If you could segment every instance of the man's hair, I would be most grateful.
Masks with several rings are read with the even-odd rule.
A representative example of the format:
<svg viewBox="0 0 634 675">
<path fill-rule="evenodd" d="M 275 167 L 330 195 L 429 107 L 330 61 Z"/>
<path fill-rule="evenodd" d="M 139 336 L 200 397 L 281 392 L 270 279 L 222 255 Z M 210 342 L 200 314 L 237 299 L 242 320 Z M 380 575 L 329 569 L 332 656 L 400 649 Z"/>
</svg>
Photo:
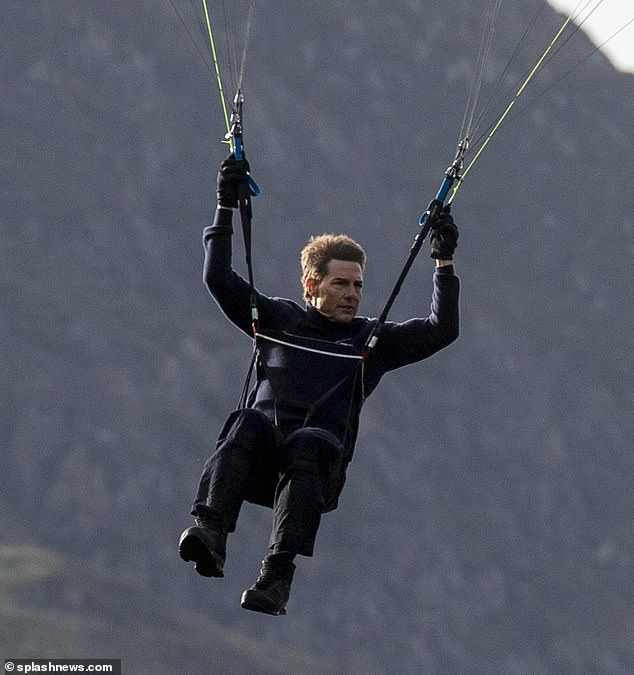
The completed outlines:
<svg viewBox="0 0 634 675">
<path fill-rule="evenodd" d="M 346 235 L 323 234 L 318 236 L 313 236 L 301 252 L 302 284 L 304 291 L 304 299 L 309 301 L 311 297 L 306 285 L 307 279 L 312 278 L 319 282 L 327 273 L 328 263 L 332 260 L 339 260 L 357 263 L 364 269 L 366 261 L 366 255 L 362 247 L 352 239 Z"/>
</svg>

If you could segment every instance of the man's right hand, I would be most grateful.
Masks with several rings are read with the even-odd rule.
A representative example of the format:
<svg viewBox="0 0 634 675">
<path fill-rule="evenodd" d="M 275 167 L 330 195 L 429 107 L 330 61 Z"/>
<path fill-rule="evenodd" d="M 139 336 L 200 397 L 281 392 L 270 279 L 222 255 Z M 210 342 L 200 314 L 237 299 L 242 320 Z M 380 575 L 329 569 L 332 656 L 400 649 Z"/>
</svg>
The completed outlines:
<svg viewBox="0 0 634 675">
<path fill-rule="evenodd" d="M 248 186 L 248 175 L 250 168 L 247 159 L 237 160 L 232 152 L 222 163 L 217 176 L 217 206 L 224 208 L 229 208 L 233 209 L 238 207 L 238 202 L 242 184 Z"/>
</svg>

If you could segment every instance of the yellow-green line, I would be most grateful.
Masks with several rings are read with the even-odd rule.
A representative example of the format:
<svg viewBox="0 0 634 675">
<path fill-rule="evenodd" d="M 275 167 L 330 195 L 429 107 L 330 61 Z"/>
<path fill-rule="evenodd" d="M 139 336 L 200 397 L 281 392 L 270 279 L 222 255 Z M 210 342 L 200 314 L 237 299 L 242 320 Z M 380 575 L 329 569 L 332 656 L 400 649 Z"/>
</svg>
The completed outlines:
<svg viewBox="0 0 634 675">
<path fill-rule="evenodd" d="M 569 14 L 557 33 L 542 54 L 518 90 L 514 97 L 510 102 L 479 149 L 476 154 L 466 168 L 460 179 L 454 188 L 451 196 L 448 202 L 452 202 L 456 195 L 462 182 L 484 150 L 515 104 L 517 100 L 536 73 L 546 57 L 573 18 L 572 14 Z"/>
</svg>

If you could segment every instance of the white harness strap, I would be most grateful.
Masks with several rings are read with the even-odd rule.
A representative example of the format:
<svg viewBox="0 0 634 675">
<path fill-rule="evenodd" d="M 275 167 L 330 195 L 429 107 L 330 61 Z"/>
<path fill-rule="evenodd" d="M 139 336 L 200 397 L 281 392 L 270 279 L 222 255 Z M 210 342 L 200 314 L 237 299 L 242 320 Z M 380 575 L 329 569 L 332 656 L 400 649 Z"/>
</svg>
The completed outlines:
<svg viewBox="0 0 634 675">
<path fill-rule="evenodd" d="M 255 338 L 259 338 L 295 349 L 331 357 L 348 359 L 361 361 L 363 357 L 358 354 L 346 354 L 323 350 L 296 344 L 258 332 Z"/>
</svg>

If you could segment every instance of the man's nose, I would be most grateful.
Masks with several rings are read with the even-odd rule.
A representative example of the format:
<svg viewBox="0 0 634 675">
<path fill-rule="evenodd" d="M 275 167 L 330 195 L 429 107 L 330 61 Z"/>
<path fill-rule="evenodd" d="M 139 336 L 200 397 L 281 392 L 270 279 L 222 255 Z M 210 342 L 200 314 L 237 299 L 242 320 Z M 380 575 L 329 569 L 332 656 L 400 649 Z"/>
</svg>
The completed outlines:
<svg viewBox="0 0 634 675">
<path fill-rule="evenodd" d="M 349 284 L 351 285 L 346 286 L 346 296 L 348 297 L 352 297 L 356 296 L 356 288 L 353 284 Z"/>
</svg>

